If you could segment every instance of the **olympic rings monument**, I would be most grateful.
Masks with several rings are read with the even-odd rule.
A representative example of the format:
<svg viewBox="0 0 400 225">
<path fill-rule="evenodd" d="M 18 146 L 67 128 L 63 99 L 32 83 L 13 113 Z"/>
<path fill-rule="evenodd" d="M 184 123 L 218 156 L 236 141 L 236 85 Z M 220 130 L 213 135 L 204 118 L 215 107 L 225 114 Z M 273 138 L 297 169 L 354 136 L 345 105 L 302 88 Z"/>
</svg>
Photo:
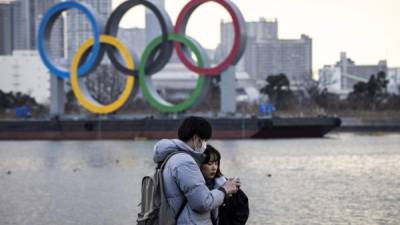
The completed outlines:
<svg viewBox="0 0 400 225">
<path fill-rule="evenodd" d="M 182 112 L 203 101 L 211 84 L 211 77 L 216 76 L 221 76 L 221 113 L 235 113 L 235 71 L 234 67 L 242 57 L 246 47 L 246 31 L 244 18 L 236 5 L 229 0 L 192 0 L 187 3 L 180 12 L 174 26 L 163 6 L 148 0 L 127 0 L 116 7 L 104 24 L 101 19 L 91 6 L 77 1 L 65 1 L 54 5 L 44 14 L 40 23 L 37 35 L 37 47 L 42 61 L 52 75 L 51 82 L 51 114 L 63 115 L 64 80 L 69 80 L 74 94 L 81 106 L 94 114 L 110 114 L 121 108 L 129 98 L 135 97 L 140 89 L 145 100 L 154 108 L 163 113 L 177 113 Z M 205 49 L 194 39 L 186 35 L 186 27 L 192 13 L 205 2 L 214 2 L 222 6 L 229 14 L 232 19 L 234 34 L 232 49 L 224 60 L 215 66 L 211 66 Z M 77 10 L 84 14 L 92 28 L 93 37 L 88 39 L 79 47 L 72 60 L 70 68 L 65 68 L 55 64 L 48 54 L 50 35 L 52 27 L 59 16 L 64 12 L 72 9 Z M 153 13 L 158 22 L 161 29 L 161 35 L 153 39 L 146 47 L 140 59 L 136 58 L 136 53 L 125 46 L 116 38 L 119 24 L 123 16 L 132 8 L 141 5 Z M 178 57 L 187 69 L 199 75 L 194 89 L 190 96 L 182 102 L 175 104 L 168 102 L 159 95 L 152 83 L 151 76 L 161 71 L 171 58 L 174 50 Z M 100 64 L 105 54 L 107 54 L 112 65 L 127 76 L 126 82 L 123 91 L 115 101 L 105 106 L 91 97 L 83 80 L 84 76 L 89 76 Z M 192 53 L 196 58 L 196 64 L 191 57 Z M 120 62 L 121 58 L 126 63 Z"/>
</svg>

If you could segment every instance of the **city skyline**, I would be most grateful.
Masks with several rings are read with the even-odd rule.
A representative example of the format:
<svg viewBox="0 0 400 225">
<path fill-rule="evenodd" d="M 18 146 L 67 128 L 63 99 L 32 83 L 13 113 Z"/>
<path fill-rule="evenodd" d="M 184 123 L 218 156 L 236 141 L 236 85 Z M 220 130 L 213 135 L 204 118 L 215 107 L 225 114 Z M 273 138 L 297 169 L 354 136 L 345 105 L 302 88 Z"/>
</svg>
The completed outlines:
<svg viewBox="0 0 400 225">
<path fill-rule="evenodd" d="M 318 74 L 318 70 L 325 65 L 330 65 L 335 63 L 341 52 L 346 52 L 357 64 L 375 64 L 380 60 L 387 60 L 389 67 L 400 67 L 400 42 L 400 31 L 396 30 L 397 22 L 400 18 L 396 10 L 400 7 L 400 2 L 395 0 L 354 0 L 348 1 L 340 0 L 334 1 L 322 0 L 318 1 L 306 0 L 282 0 L 278 2 L 270 0 L 259 1 L 253 0 L 232 0 L 239 7 L 247 21 L 257 21 L 262 17 L 271 20 L 277 19 L 279 23 L 279 29 L 278 33 L 280 39 L 299 39 L 303 33 L 313 38 L 313 75 Z M 197 9 L 190 21 L 188 28 L 188 34 L 199 40 L 207 48 L 215 48 L 219 41 L 219 23 L 221 19 L 229 20 L 229 16 L 218 4 L 211 2 Z M 144 27 L 144 8 L 137 7 L 132 10 L 134 16 L 125 16 L 121 27 Z M 172 20 L 176 20 L 177 15 L 186 2 L 182 0 L 165 0 L 166 9 Z M 205 20 L 209 21 L 206 28 L 211 32 L 206 32 L 200 28 Z M 113 8 L 125 0 L 112 0 Z M 13 2 L 10 0 L 0 0 L 1 3 Z M 216 15 L 210 19 L 209 14 Z"/>
<path fill-rule="evenodd" d="M 380 60 L 388 60 L 388 67 L 400 67 L 400 42 L 400 31 L 396 31 L 397 25 L 396 20 L 400 21 L 400 17 L 396 9 L 400 8 L 400 2 L 393 0 L 354 0 L 348 1 L 340 0 L 334 1 L 322 0 L 318 1 L 306 0 L 283 0 L 279 1 L 265 0 L 261 1 L 251 0 L 232 0 L 239 7 L 247 21 L 258 21 L 262 17 L 272 20 L 277 19 L 279 23 L 279 29 L 278 33 L 280 39 L 299 39 L 303 33 L 313 38 L 313 71 L 314 75 L 318 74 L 317 70 L 325 65 L 335 64 L 341 52 L 346 52 L 357 64 L 376 64 Z M 199 8 L 194 12 L 188 27 L 188 34 L 196 39 L 207 48 L 215 48 L 219 41 L 219 23 L 221 19 L 229 20 L 229 16 L 218 4 L 210 2 Z M 121 26 L 126 27 L 134 26 L 144 27 L 144 10 L 138 7 L 130 11 L 135 15 L 125 16 Z M 165 0 L 166 9 L 174 23 L 177 15 L 186 2 L 182 0 L 178 1 Z M 114 7 L 124 0 L 113 0 Z M 203 25 L 206 21 L 208 32 L 204 32 Z M 210 18 L 209 14 L 216 15 Z"/>
</svg>

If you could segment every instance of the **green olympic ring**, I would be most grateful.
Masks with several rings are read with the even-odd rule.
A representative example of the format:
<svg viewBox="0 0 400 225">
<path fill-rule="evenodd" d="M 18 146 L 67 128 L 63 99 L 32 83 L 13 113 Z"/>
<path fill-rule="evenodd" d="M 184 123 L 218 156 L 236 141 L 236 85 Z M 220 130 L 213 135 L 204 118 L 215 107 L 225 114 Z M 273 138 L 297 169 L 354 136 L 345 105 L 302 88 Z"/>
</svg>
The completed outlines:
<svg viewBox="0 0 400 225">
<path fill-rule="evenodd" d="M 147 61 L 150 57 L 153 50 L 162 43 L 162 36 L 159 36 L 152 41 L 145 49 L 141 60 L 139 66 L 139 82 L 140 88 L 145 99 L 155 108 L 162 112 L 167 112 L 171 113 L 184 111 L 196 104 L 202 101 L 202 98 L 204 98 L 210 84 L 211 79 L 202 75 L 198 76 L 195 88 L 189 98 L 184 101 L 180 103 L 176 104 L 171 103 L 165 100 L 158 94 L 156 90 L 153 86 L 152 81 L 150 76 L 146 76 L 145 72 L 145 68 Z M 173 33 L 168 35 L 168 41 L 174 41 L 179 42 L 187 46 L 194 54 L 197 60 L 197 64 L 199 67 L 203 67 L 208 64 L 207 55 L 205 52 L 197 42 L 186 37 L 178 34 Z"/>
</svg>

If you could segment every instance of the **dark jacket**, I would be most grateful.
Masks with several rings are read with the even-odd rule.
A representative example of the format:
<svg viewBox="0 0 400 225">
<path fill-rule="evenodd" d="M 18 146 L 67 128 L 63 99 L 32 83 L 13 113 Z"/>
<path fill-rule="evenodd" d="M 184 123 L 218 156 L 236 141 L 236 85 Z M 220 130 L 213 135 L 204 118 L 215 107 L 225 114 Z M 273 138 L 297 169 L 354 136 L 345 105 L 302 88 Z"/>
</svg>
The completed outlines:
<svg viewBox="0 0 400 225">
<path fill-rule="evenodd" d="M 249 208 L 248 199 L 245 193 L 240 189 L 234 194 L 230 197 L 225 198 L 223 204 L 218 208 L 211 211 L 211 216 L 213 221 L 213 225 L 245 225 L 248 219 L 249 215 Z M 221 176 L 216 178 L 212 180 L 213 181 L 207 184 L 210 190 L 219 188 L 224 185 L 227 180 L 225 177 Z"/>
<path fill-rule="evenodd" d="M 240 189 L 239 189 L 237 193 L 234 194 L 230 197 L 226 198 L 223 205 L 219 207 L 219 225 L 245 225 L 249 216 L 249 208 L 248 199 L 245 193 Z"/>
</svg>

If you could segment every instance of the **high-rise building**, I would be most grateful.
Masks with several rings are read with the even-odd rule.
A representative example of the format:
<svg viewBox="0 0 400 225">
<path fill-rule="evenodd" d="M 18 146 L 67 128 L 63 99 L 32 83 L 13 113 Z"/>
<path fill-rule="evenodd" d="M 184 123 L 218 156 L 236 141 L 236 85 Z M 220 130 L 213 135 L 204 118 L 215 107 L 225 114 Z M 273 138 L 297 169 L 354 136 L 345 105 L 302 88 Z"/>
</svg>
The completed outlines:
<svg viewBox="0 0 400 225">
<path fill-rule="evenodd" d="M 292 86 L 305 85 L 312 79 L 312 39 L 303 34 L 300 39 L 286 40 L 278 38 L 278 23 L 277 19 L 269 21 L 262 18 L 258 21 L 252 22 L 246 22 L 246 28 L 248 37 L 246 50 L 242 59 L 237 66 L 237 70 L 247 72 L 254 81 L 262 81 L 269 75 L 282 73 L 286 74 L 290 81 Z M 227 23 L 221 22 L 221 43 L 218 50 L 217 58 L 226 57 L 232 46 L 234 32 L 231 21 Z"/>
<path fill-rule="evenodd" d="M 137 55 L 138 53 L 138 58 L 143 53 L 146 46 L 146 30 L 142 28 L 119 28 L 118 35 L 118 39 L 122 41 L 124 44 L 126 46 L 133 50 Z"/>
<path fill-rule="evenodd" d="M 12 3 L 12 9 L 13 31 L 13 46 L 14 50 L 28 50 L 35 49 L 35 14 L 34 5 L 36 2 L 36 0 L 18 0 Z"/>
<path fill-rule="evenodd" d="M 71 61 L 74 55 L 81 44 L 89 38 L 93 36 L 92 28 L 90 23 L 84 14 L 76 10 L 70 10 L 67 14 L 66 36 L 67 40 L 67 55 L 68 61 Z M 110 16 L 112 7 L 111 0 L 83 0 L 82 2 L 86 3 L 91 6 L 96 13 L 104 20 Z"/>
<path fill-rule="evenodd" d="M 305 35 L 302 35 L 300 39 L 288 40 L 275 39 L 273 40 L 255 41 L 248 46 L 247 54 L 245 55 L 246 59 L 246 71 L 257 79 L 265 80 L 266 77 L 272 74 L 276 75 L 282 73 L 286 75 L 290 81 L 292 86 L 299 86 L 306 85 L 312 78 L 312 39 Z"/>
<path fill-rule="evenodd" d="M 146 26 L 145 25 L 146 33 L 146 43 L 148 43 L 152 40 L 157 36 L 161 34 L 160 32 L 160 28 L 159 23 L 156 17 L 152 11 L 148 10 L 146 10 L 146 16 L 145 20 Z M 166 9 L 165 8 L 165 4 L 164 0 L 149 0 L 153 3 L 158 6 L 158 8 Z"/>
<path fill-rule="evenodd" d="M 47 50 L 49 54 L 57 59 L 65 58 L 64 57 L 64 19 L 61 15 L 54 24 L 52 30 L 51 29 L 50 42 L 50 48 Z M 36 32 L 34 38 L 35 36 L 35 43 L 36 41 L 37 31 L 42 18 L 44 13 L 51 7 L 57 3 L 61 1 L 62 0 L 37 0 L 35 3 L 35 30 Z"/>
<path fill-rule="evenodd" d="M 276 19 L 272 21 L 267 20 L 264 18 L 260 18 L 260 20 L 256 22 L 246 22 L 247 48 L 256 41 L 270 40 L 274 40 L 278 39 L 278 22 Z M 221 61 L 221 59 L 227 56 L 232 47 L 233 43 L 234 35 L 233 26 L 231 22 L 227 22 L 221 21 L 221 35 L 220 46 L 219 46 L 216 54 L 215 61 Z M 236 71 L 244 71 L 249 72 L 245 69 L 247 64 L 245 55 L 247 54 L 248 48 L 242 58 L 238 63 L 236 67 Z M 252 79 L 256 77 L 252 75 Z"/>
<path fill-rule="evenodd" d="M 278 39 L 278 23 L 277 19 L 273 20 L 274 21 L 269 21 L 264 18 L 260 18 L 260 21 L 255 22 L 255 21 L 246 23 L 247 31 L 248 36 L 252 37 L 256 39 L 256 41 L 270 40 L 274 40 Z"/>
<path fill-rule="evenodd" d="M 12 42 L 11 47 L 11 51 L 16 50 L 32 50 L 36 49 L 36 39 L 38 27 L 41 18 L 44 12 L 53 5 L 61 0 L 17 0 L 10 3 L 10 16 L 8 17 L 11 22 L 11 36 Z M 53 27 L 51 35 L 50 54 L 57 56 L 62 55 L 63 51 L 63 20 L 61 16 Z"/>
<path fill-rule="evenodd" d="M 159 22 L 157 18 L 151 10 L 146 9 L 145 18 L 145 43 L 146 45 L 152 41 L 153 39 L 162 34 L 161 32 L 161 28 L 159 24 Z M 165 0 L 148 0 L 150 1 L 156 5 L 157 7 L 165 10 Z M 173 51 L 173 53 L 169 61 L 169 63 L 180 63 L 180 61 L 178 57 L 175 53 L 175 51 Z"/>
<path fill-rule="evenodd" d="M 9 55 L 12 53 L 13 45 L 12 24 L 12 9 L 10 4 L 8 3 L 0 3 L 0 55 Z"/>
<path fill-rule="evenodd" d="M 257 41 L 270 40 L 274 40 L 278 39 L 278 22 L 276 19 L 273 21 L 269 21 L 264 18 L 260 18 L 260 21 L 254 22 L 246 22 L 246 26 L 247 34 L 248 38 L 253 39 Z M 223 47 L 224 53 L 227 54 L 233 44 L 233 40 L 234 36 L 233 26 L 231 22 L 227 22 L 221 21 L 221 38 L 220 42 Z"/>
</svg>

